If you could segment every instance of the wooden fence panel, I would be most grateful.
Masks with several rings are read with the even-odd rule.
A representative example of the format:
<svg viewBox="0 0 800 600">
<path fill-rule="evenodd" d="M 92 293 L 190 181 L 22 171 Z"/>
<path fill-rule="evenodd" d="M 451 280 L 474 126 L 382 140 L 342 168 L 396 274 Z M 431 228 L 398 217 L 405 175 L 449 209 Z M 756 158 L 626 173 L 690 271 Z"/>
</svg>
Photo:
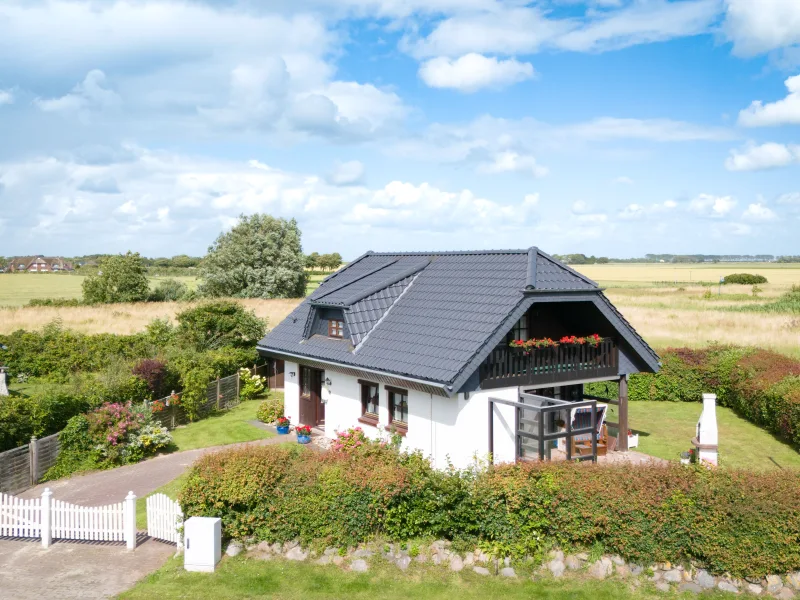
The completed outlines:
<svg viewBox="0 0 800 600">
<path fill-rule="evenodd" d="M 17 448 L 0 453 L 0 491 L 11 493 L 22 491 L 30 487 L 30 465 L 29 446 L 25 445 Z"/>
</svg>

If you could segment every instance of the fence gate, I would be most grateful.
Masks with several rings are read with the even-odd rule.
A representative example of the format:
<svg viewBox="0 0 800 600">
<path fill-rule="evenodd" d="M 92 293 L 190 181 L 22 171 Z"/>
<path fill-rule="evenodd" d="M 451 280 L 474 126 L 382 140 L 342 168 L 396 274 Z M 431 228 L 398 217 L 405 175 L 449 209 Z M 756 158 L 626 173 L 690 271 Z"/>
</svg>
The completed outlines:
<svg viewBox="0 0 800 600">
<path fill-rule="evenodd" d="M 183 514 L 179 504 L 162 493 L 157 493 L 146 498 L 147 524 L 148 535 L 152 538 L 158 539 L 173 543 L 182 549 L 182 538 Z"/>
</svg>

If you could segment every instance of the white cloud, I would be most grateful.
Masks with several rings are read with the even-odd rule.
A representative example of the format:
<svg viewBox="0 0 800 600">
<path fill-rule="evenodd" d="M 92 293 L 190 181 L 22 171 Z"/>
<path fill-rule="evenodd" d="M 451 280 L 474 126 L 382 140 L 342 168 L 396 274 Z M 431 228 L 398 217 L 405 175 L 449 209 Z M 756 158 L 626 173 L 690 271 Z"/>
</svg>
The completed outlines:
<svg viewBox="0 0 800 600">
<path fill-rule="evenodd" d="M 298 218 L 305 234 L 322 238 L 329 235 L 331 220 L 359 231 L 372 227 L 391 229 L 404 235 L 429 231 L 452 232 L 479 231 L 493 233 L 524 228 L 537 219 L 538 194 L 530 194 L 509 204 L 480 196 L 468 189 L 452 191 L 424 182 L 393 181 L 382 187 L 337 186 L 314 174 L 285 171 L 257 161 L 243 162 L 201 158 L 128 146 L 125 160 L 88 164 L 75 155 L 58 158 L 49 157 L 0 164 L 0 188 L 16 201 L 2 215 L 16 224 L 10 235 L 3 239 L 10 246 L 42 238 L 69 245 L 79 253 L 95 246 L 116 252 L 130 247 L 154 254 L 169 252 L 176 236 L 192 240 L 194 251 L 202 251 L 220 230 L 241 213 L 265 212 L 277 216 Z M 116 181 L 120 195 L 110 195 L 80 189 L 86 180 Z M 80 227 L 67 226 L 80 221 Z"/>
<path fill-rule="evenodd" d="M 450 88 L 467 93 L 471 93 L 483 88 L 491 88 L 498 89 L 532 78 L 534 74 L 533 66 L 529 63 L 520 62 L 514 59 L 499 60 L 495 57 L 488 57 L 475 53 L 469 53 L 455 60 L 443 56 L 431 59 L 422 63 L 419 69 L 419 76 L 429 87 L 438 88 Z"/>
<path fill-rule="evenodd" d="M 102 71 L 95 69 L 88 72 L 83 81 L 75 86 L 71 92 L 61 97 L 50 99 L 36 99 L 35 102 L 39 109 L 45 112 L 75 112 L 87 110 L 100 110 L 118 105 L 120 101 L 118 94 L 106 86 L 106 76 Z"/>
<path fill-rule="evenodd" d="M 662 203 L 645 204 L 633 203 L 627 205 L 620 211 L 618 216 L 624 220 L 640 220 L 655 215 L 661 217 L 677 208 L 677 203 L 673 200 L 667 200 Z"/>
<path fill-rule="evenodd" d="M 362 162 L 356 160 L 336 164 L 333 171 L 327 176 L 327 181 L 333 185 L 342 186 L 360 184 L 364 178 L 365 168 Z"/>
<path fill-rule="evenodd" d="M 730 213 L 737 203 L 731 196 L 716 196 L 708 194 L 700 194 L 689 202 L 689 210 L 699 215 L 717 218 L 724 217 Z"/>
<path fill-rule="evenodd" d="M 495 174 L 511 172 L 523 174 L 538 178 L 546 176 L 549 172 L 548 168 L 539 164 L 534 156 L 526 155 L 521 155 L 512 151 L 504 151 L 496 154 L 493 160 L 479 165 L 479 172 L 490 174 Z"/>
<path fill-rule="evenodd" d="M 774 220 L 778 217 L 775 212 L 761 202 L 749 204 L 747 208 L 742 215 L 742 219 L 750 221 L 770 221 Z"/>
<path fill-rule="evenodd" d="M 624 185 L 633 185 L 635 181 L 631 178 L 626 176 L 621 176 L 614 179 L 613 182 L 617 184 Z"/>
<path fill-rule="evenodd" d="M 631 45 L 655 42 L 707 32 L 717 18 L 720 6 L 718 0 L 685 0 L 681 2 L 670 2 L 666 0 L 641 0 L 615 10 L 600 11 L 588 10 L 585 18 L 552 18 L 543 8 L 497 3 L 486 11 L 465 11 L 442 20 L 426 37 L 419 39 L 408 36 L 401 46 L 417 57 L 445 56 L 456 57 L 472 52 L 511 55 L 535 53 L 544 48 L 589 52 L 623 48 Z"/>
<path fill-rule="evenodd" d="M 800 146 L 775 143 L 767 143 L 760 145 L 750 144 L 742 150 L 732 150 L 725 162 L 725 167 L 730 171 L 753 171 L 777 168 L 800 162 Z"/>
<path fill-rule="evenodd" d="M 738 121 L 740 125 L 748 127 L 773 126 L 789 124 L 800 124 L 800 74 L 786 79 L 785 84 L 788 91 L 787 97 L 773 103 L 763 104 L 760 100 L 752 102 L 749 107 L 740 111 Z M 800 14 L 800 2 L 797 2 L 798 14 Z"/>
<path fill-rule="evenodd" d="M 564 127 L 565 133 L 574 135 L 587 140 L 634 139 L 664 142 L 697 141 L 718 141 L 732 139 L 736 136 L 731 130 L 724 128 L 700 125 L 686 122 L 667 119 L 642 119 L 602 117 L 586 122 Z"/>
<path fill-rule="evenodd" d="M 726 0 L 727 10 L 723 28 L 728 39 L 734 42 L 734 54 L 749 56 L 800 43 L 800 4 L 795 0 Z"/>
<path fill-rule="evenodd" d="M 800 206 L 800 192 L 795 192 L 793 193 L 787 193 L 782 195 L 777 199 L 777 203 L 783 205 L 796 206 Z"/>
<path fill-rule="evenodd" d="M 0 106 L 5 105 L 12 104 L 14 101 L 14 96 L 11 90 L 0 90 Z"/>
<path fill-rule="evenodd" d="M 590 207 L 586 202 L 582 200 L 578 200 L 573 203 L 571 209 L 574 214 L 585 214 L 590 211 Z"/>
<path fill-rule="evenodd" d="M 533 222 L 537 202 L 530 201 L 529 195 L 521 205 L 508 205 L 478 197 L 471 191 L 449 192 L 438 188 L 428 183 L 418 185 L 394 180 L 383 188 L 370 193 L 366 200 L 355 205 L 341 218 L 344 223 L 376 227 L 423 231 L 444 231 L 454 227 L 460 229 L 467 228 L 479 231 L 493 231 L 499 228 L 517 228 Z"/>
</svg>

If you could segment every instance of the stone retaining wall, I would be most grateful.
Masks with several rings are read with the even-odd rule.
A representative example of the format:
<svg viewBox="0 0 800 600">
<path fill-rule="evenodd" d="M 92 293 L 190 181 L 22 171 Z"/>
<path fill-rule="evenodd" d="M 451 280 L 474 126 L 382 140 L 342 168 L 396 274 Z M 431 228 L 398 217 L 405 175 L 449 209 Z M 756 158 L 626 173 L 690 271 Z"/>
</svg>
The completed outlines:
<svg viewBox="0 0 800 600">
<path fill-rule="evenodd" d="M 298 542 L 276 543 L 261 542 L 244 545 L 232 541 L 225 553 L 234 557 L 245 550 L 250 558 L 265 560 L 278 559 L 313 562 L 319 565 L 333 565 L 356 572 L 368 572 L 371 561 L 380 560 L 392 563 L 402 571 L 406 571 L 416 563 L 436 565 L 454 572 L 470 570 L 479 575 L 518 578 L 518 571 L 528 573 L 534 578 L 560 578 L 571 575 L 589 577 L 601 580 L 614 577 L 626 581 L 634 588 L 650 583 L 663 592 L 673 591 L 696 593 L 714 589 L 735 594 L 744 593 L 769 596 L 786 600 L 794 598 L 800 593 L 800 571 L 783 575 L 771 575 L 761 579 L 738 579 L 726 576 L 715 576 L 698 567 L 664 563 L 645 566 L 627 562 L 619 556 L 605 555 L 592 561 L 588 552 L 566 555 L 558 550 L 551 551 L 542 565 L 536 565 L 529 559 L 513 563 L 510 558 L 500 559 L 488 556 L 480 549 L 464 554 L 453 551 L 450 542 L 439 540 L 427 546 L 412 544 L 373 543 L 356 548 L 327 548 L 321 552 L 302 548 Z"/>
</svg>

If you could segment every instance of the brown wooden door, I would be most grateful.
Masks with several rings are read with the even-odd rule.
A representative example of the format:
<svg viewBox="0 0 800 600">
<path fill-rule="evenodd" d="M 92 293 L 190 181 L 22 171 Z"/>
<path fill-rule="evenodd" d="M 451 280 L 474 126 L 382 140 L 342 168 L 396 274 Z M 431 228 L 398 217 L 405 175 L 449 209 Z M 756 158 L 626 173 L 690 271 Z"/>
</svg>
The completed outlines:
<svg viewBox="0 0 800 600">
<path fill-rule="evenodd" d="M 299 417 L 300 423 L 307 425 L 316 426 L 324 423 L 325 417 L 325 408 L 322 402 L 321 393 L 323 371 L 308 367 L 300 366 L 300 413 Z"/>
</svg>

